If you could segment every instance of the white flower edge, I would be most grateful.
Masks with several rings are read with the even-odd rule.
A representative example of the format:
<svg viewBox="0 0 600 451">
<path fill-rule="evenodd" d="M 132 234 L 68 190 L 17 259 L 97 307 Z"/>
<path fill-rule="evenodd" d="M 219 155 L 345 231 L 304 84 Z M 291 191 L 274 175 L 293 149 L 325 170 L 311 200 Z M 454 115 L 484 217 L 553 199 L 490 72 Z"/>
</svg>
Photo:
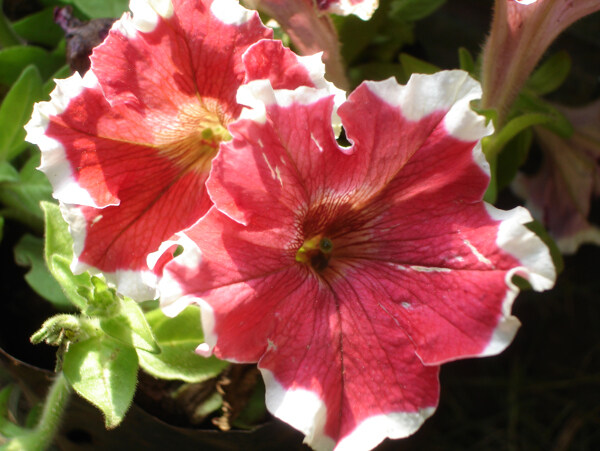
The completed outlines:
<svg viewBox="0 0 600 451">
<path fill-rule="evenodd" d="M 152 32 L 158 24 L 160 18 L 167 19 L 173 16 L 174 10 L 171 0 L 130 0 L 129 7 L 133 15 L 132 22 L 133 26 L 139 31 L 147 33 Z"/>
<path fill-rule="evenodd" d="M 338 88 L 332 83 L 326 80 L 325 76 L 326 68 L 323 62 L 323 52 L 319 52 L 312 55 L 306 56 L 300 56 L 294 53 L 298 63 L 306 69 L 307 73 L 315 88 L 324 90 L 334 97 L 334 109 L 332 115 L 332 124 L 336 138 L 339 137 L 342 127 L 341 119 L 337 113 L 337 109 L 346 99 L 346 92 Z M 247 101 L 256 106 L 258 102 L 253 97 L 258 94 L 251 88 L 246 93 L 242 88 L 242 93 L 238 95 L 237 102 L 244 105 L 241 101 Z M 260 43 L 254 43 L 246 52 L 250 51 L 250 48 Z M 259 107 L 259 111 L 263 111 L 262 107 Z"/>
<path fill-rule="evenodd" d="M 535 291 L 544 291 L 553 287 L 556 279 L 556 271 L 548 248 L 536 234 L 524 226 L 533 221 L 531 214 L 524 207 L 517 207 L 508 211 L 500 210 L 486 203 L 484 204 L 489 215 L 492 219 L 500 221 L 496 242 L 497 246 L 519 261 L 521 265 L 513 268 L 507 272 L 505 279 L 507 290 L 502 306 L 502 316 L 488 344 L 479 356 L 486 356 L 495 355 L 503 351 L 512 341 L 520 325 L 518 319 L 510 314 L 513 303 L 520 290 L 512 281 L 513 276 L 517 275 L 527 280 Z"/>
<path fill-rule="evenodd" d="M 257 15 L 256 11 L 249 10 L 240 5 L 237 0 L 216 0 L 211 4 L 210 9 L 213 15 L 222 22 L 228 25 L 240 26 L 247 22 Z"/>
<path fill-rule="evenodd" d="M 340 15 L 348 15 L 353 14 L 363 20 L 369 20 L 377 8 L 379 3 L 379 0 L 363 0 L 357 3 L 350 0 L 338 0 L 330 5 L 327 10 L 328 12 Z"/>
<path fill-rule="evenodd" d="M 336 133 L 335 116 L 341 127 L 341 122 L 337 116 L 337 108 L 336 99 L 339 100 L 339 91 L 334 86 L 335 92 L 331 91 L 329 86 L 322 88 L 318 88 L 302 86 L 292 90 L 282 89 L 274 90 L 269 80 L 253 80 L 246 84 L 239 87 L 237 94 L 237 102 L 242 105 L 247 105 L 241 112 L 239 119 L 245 119 L 250 120 L 263 125 L 267 119 L 266 107 L 273 105 L 277 105 L 281 107 L 288 107 L 294 104 L 305 105 L 309 105 L 315 103 L 324 98 L 332 96 L 334 100 L 334 105 L 331 123 L 333 132 Z"/>
<path fill-rule="evenodd" d="M 170 239 L 162 243 L 157 251 L 149 255 L 147 260 L 150 267 L 153 267 L 163 253 L 169 248 L 174 245 L 182 246 L 183 252 L 176 257 L 165 267 L 161 278 L 158 285 L 158 290 L 160 297 L 160 307 L 164 314 L 170 317 L 175 317 L 189 305 L 193 303 L 198 303 L 196 296 L 185 294 L 181 285 L 173 273 L 169 268 L 170 264 L 183 270 L 196 271 L 200 264 L 202 259 L 202 254 L 197 244 L 187 236 L 184 232 L 180 232 Z M 214 327 L 209 324 L 203 325 L 203 328 L 205 336 L 210 335 Z M 205 307 L 210 308 L 206 303 Z M 201 318 L 205 318 L 204 313 Z"/>
<path fill-rule="evenodd" d="M 137 301 L 142 301 L 156 299 L 158 295 L 157 290 L 158 276 L 150 270 L 118 270 L 113 272 L 101 271 L 94 267 L 79 260 L 79 258 L 84 249 L 86 238 L 87 221 L 78 205 L 65 204 L 61 202 L 60 205 L 61 214 L 68 225 L 69 232 L 73 240 L 73 259 L 71 263 L 71 271 L 75 274 L 80 274 L 87 271 L 91 274 L 96 275 L 102 275 L 119 293 L 129 297 Z"/>
<path fill-rule="evenodd" d="M 51 117 L 60 115 L 66 110 L 71 100 L 80 95 L 84 89 L 100 89 L 97 79 L 92 72 L 88 71 L 82 78 L 77 72 L 67 79 L 55 79 L 56 86 L 50 95 L 50 101 L 40 102 L 34 105 L 32 116 L 29 122 L 24 127 L 27 133 L 25 139 L 29 142 L 38 146 L 41 152 L 41 163 L 38 169 L 46 174 L 53 188 L 53 197 L 62 202 L 69 204 L 76 204 L 100 208 L 87 190 L 80 186 L 75 177 L 70 163 L 67 158 L 65 149 L 60 142 L 46 135 Z M 117 205 L 117 201 L 111 205 Z"/>
<path fill-rule="evenodd" d="M 369 417 L 359 423 L 351 433 L 343 438 L 336 446 L 335 441 L 324 432 L 327 415 L 327 407 L 317 394 L 305 389 L 285 389 L 276 379 L 273 373 L 267 369 L 261 368 L 259 363 L 259 368 L 262 374 L 266 389 L 266 406 L 271 413 L 305 434 L 304 442 L 317 451 L 333 450 L 342 451 L 353 451 L 370 450 L 387 438 L 396 439 L 408 437 L 417 431 L 428 417 L 434 413 L 436 407 L 429 407 L 421 409 L 416 412 L 392 412 Z"/>
<path fill-rule="evenodd" d="M 406 85 L 399 85 L 393 77 L 379 82 L 365 82 L 370 91 L 392 107 L 399 109 L 404 117 L 411 121 L 419 121 L 435 112 L 445 112 L 444 124 L 448 133 L 459 140 L 468 141 L 476 141 L 494 132 L 491 124 L 486 124 L 486 119 L 470 109 L 470 102 L 481 97 L 481 85 L 463 70 L 439 71 L 432 75 L 422 74 L 413 74 Z"/>
</svg>

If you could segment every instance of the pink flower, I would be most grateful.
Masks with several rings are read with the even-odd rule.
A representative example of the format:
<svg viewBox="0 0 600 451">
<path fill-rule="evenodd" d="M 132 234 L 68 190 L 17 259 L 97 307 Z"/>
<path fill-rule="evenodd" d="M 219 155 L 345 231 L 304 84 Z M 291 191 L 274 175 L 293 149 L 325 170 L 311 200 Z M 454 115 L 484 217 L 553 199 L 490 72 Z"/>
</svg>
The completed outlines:
<svg viewBox="0 0 600 451">
<path fill-rule="evenodd" d="M 331 20 L 325 12 L 347 15 L 354 14 L 365 20 L 369 19 L 379 4 L 377 0 L 246 0 L 246 4 L 253 8 L 260 10 L 272 17 L 278 22 L 289 36 L 300 53 L 306 55 L 323 52 L 323 57 L 327 70 L 328 79 L 343 89 L 348 89 L 348 83 L 345 73 L 345 68 L 340 52 L 340 46 L 337 33 Z"/>
<path fill-rule="evenodd" d="M 326 86 L 323 76 L 324 68 L 318 57 L 298 58 L 277 41 L 267 40 L 273 33 L 263 26 L 257 14 L 243 8 L 234 0 L 159 0 L 132 0 L 133 18 L 128 12 L 113 26 L 106 41 L 93 52 L 91 70 L 82 78 L 76 74 L 65 80 L 58 80 L 51 101 L 38 104 L 28 127 L 28 140 L 39 145 L 42 151 L 41 169 L 49 177 L 74 237 L 75 259 L 73 267 L 77 273 L 90 268 L 102 271 L 123 293 L 140 300 L 155 298 L 156 277 L 166 259 L 151 255 L 172 235 L 190 226 L 206 213 L 212 204 L 204 185 L 220 143 L 230 138 L 226 127 L 239 116 L 242 106 L 236 102 L 236 90 L 246 80 L 269 78 L 278 88 L 294 88 L 300 85 Z"/>
<path fill-rule="evenodd" d="M 552 287 L 556 275 L 546 246 L 523 225 L 532 219 L 523 207 L 503 212 L 481 201 L 490 177 L 478 140 L 492 131 L 469 107 L 469 102 L 480 95 L 479 85 L 460 70 L 429 75 L 414 75 L 405 87 L 392 80 L 363 83 L 338 110 L 352 147 L 339 147 L 329 122 L 334 104 L 328 92 L 319 89 L 273 90 L 266 81 L 256 81 L 239 89 L 242 97 L 254 97 L 255 110 L 247 110 L 230 129 L 233 137 L 214 161 L 208 188 L 215 205 L 205 217 L 184 234 L 184 253 L 166 265 L 161 287 L 165 312 L 175 314 L 190 302 L 200 304 L 206 341 L 197 351 L 237 362 L 258 362 L 266 384 L 268 410 L 306 434 L 306 441 L 316 449 L 371 449 L 386 437 L 399 438 L 413 434 L 434 410 L 439 398 L 438 365 L 454 359 L 497 354 L 510 343 L 520 323 L 509 313 L 518 289 L 511 281 L 514 274 L 526 278 L 537 291 Z"/>
<path fill-rule="evenodd" d="M 532 212 L 548 229 L 562 252 L 568 254 L 575 253 L 581 244 L 588 243 L 600 244 L 600 229 L 588 221 L 591 199 L 600 196 L 600 101 L 596 101 L 586 107 L 576 108 L 557 107 L 574 125 L 575 131 L 571 138 L 565 139 L 542 127 L 535 127 L 535 134 L 543 153 L 542 167 L 538 173 L 533 176 L 518 175 L 513 185 L 514 190 L 527 201 L 527 206 Z"/>
<path fill-rule="evenodd" d="M 482 83 L 484 89 L 482 103 L 483 108 L 497 108 L 499 112 L 499 122 L 502 123 L 518 93 L 548 47 L 562 31 L 579 19 L 600 9 L 600 1 L 596 0 L 496 0 L 491 32 L 484 49 Z"/>
</svg>

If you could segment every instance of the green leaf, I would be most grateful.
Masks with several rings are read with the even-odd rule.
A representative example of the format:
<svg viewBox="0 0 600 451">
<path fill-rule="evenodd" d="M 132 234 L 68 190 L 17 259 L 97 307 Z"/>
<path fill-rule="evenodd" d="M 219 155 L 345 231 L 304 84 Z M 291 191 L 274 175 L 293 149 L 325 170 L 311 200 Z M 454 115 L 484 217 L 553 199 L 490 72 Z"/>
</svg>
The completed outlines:
<svg viewBox="0 0 600 451">
<path fill-rule="evenodd" d="M 35 65 L 38 69 L 43 80 L 47 79 L 53 73 L 65 63 L 64 56 L 56 52 L 48 52 L 38 47 L 32 46 L 14 46 L 0 50 L 0 84 L 11 86 L 17 80 L 24 69 L 31 64 Z"/>
<path fill-rule="evenodd" d="M 78 289 L 79 294 L 87 298 L 87 305 L 85 312 L 87 315 L 100 318 L 107 318 L 115 316 L 121 312 L 121 301 L 113 288 L 109 287 L 103 278 L 95 276 L 91 276 L 92 289 L 90 291 L 89 287 L 83 286 Z"/>
<path fill-rule="evenodd" d="M 0 0 L 0 48 L 5 47 L 15 46 L 19 45 L 23 43 L 22 41 L 14 30 L 10 22 L 3 13 L 2 8 L 2 1 Z"/>
<path fill-rule="evenodd" d="M 394 0 L 391 5 L 390 14 L 407 22 L 418 21 L 430 15 L 444 4 L 446 0 Z"/>
<path fill-rule="evenodd" d="M 5 161 L 0 161 L 0 183 L 11 182 L 19 182 L 19 173 L 10 163 Z"/>
<path fill-rule="evenodd" d="M 543 99 L 537 96 L 524 91 L 518 97 L 513 109 L 525 113 L 538 113 L 546 115 L 549 119 L 543 123 L 543 127 L 547 128 L 565 139 L 570 138 L 574 130 L 570 121 L 559 111 L 552 105 Z"/>
<path fill-rule="evenodd" d="M 498 190 L 501 190 L 510 184 L 514 178 L 518 170 L 525 162 L 529 153 L 533 137 L 533 133 L 531 129 L 526 129 L 521 133 L 517 134 L 505 147 L 498 157 L 497 168 L 497 180 Z"/>
<path fill-rule="evenodd" d="M 538 95 L 544 95 L 554 91 L 560 87 L 564 82 L 569 74 L 571 69 L 571 59 L 569 55 L 566 51 L 560 51 L 550 57 L 534 72 L 526 83 L 526 87 Z"/>
<path fill-rule="evenodd" d="M 68 229 L 68 225 L 64 219 L 60 211 L 60 207 L 56 204 L 52 202 L 41 202 L 41 208 L 44 212 L 45 228 L 45 246 L 46 260 L 49 262 L 52 256 L 56 255 L 64 257 L 70 261 L 73 255 L 73 241 Z"/>
<path fill-rule="evenodd" d="M 117 18 L 121 16 L 123 12 L 127 11 L 128 9 L 129 0 L 64 0 L 68 3 L 70 3 L 75 6 L 90 18 Z"/>
<path fill-rule="evenodd" d="M 30 271 L 25 275 L 25 279 L 35 292 L 52 303 L 60 310 L 71 307 L 71 304 L 65 296 L 58 283 L 50 273 L 45 263 L 43 250 L 44 242 L 42 239 L 26 233 L 19 241 L 14 249 L 16 263 L 21 266 L 31 267 Z"/>
<path fill-rule="evenodd" d="M 403 69 L 400 64 L 386 63 L 368 63 L 362 65 L 356 66 L 350 69 L 348 74 L 351 82 L 353 85 L 357 85 L 364 80 L 383 80 L 393 76 L 400 82 L 405 82 Z"/>
<path fill-rule="evenodd" d="M 112 317 L 100 320 L 100 326 L 105 333 L 126 345 L 155 354 L 161 353 L 161 350 L 155 339 L 151 329 L 147 322 L 146 317 L 137 303 L 130 298 L 123 298 L 121 305 L 121 313 Z"/>
<path fill-rule="evenodd" d="M 353 15 L 345 16 L 331 16 L 338 31 L 339 40 L 342 44 L 341 52 L 344 60 L 349 65 L 358 58 L 358 57 L 374 40 L 382 26 L 388 21 L 388 17 L 387 13 L 389 9 L 385 3 L 382 2 L 370 20 L 365 21 Z"/>
<path fill-rule="evenodd" d="M 34 65 L 30 65 L 25 68 L 4 99 L 0 107 L 0 140 L 0 160 L 11 160 L 26 148 L 27 144 L 24 142 L 25 134 L 24 126 L 29 120 L 31 116 L 34 103 L 42 98 L 42 80 L 38 70 Z"/>
<path fill-rule="evenodd" d="M 71 344 L 64 357 L 63 368 L 65 376 L 73 388 L 78 394 L 101 410 L 104 415 L 106 428 L 111 429 L 119 425 L 123 419 L 133 399 L 137 381 L 138 360 L 135 350 L 106 337 L 94 337 L 87 340 Z"/>
<path fill-rule="evenodd" d="M 188 382 L 200 382 L 213 377 L 220 373 L 229 364 L 212 357 L 207 359 L 195 354 L 195 348 L 204 341 L 201 325 L 199 309 L 195 306 L 190 306 L 174 318 L 168 318 L 158 309 L 146 313 L 146 317 L 162 352 L 158 355 L 139 350 L 140 366 L 148 373 L 158 378 L 167 379 L 178 379 Z"/>
<path fill-rule="evenodd" d="M 497 133 L 482 139 L 482 149 L 490 166 L 490 184 L 487 189 L 483 199 L 487 202 L 492 203 L 496 201 L 498 192 L 500 187 L 498 181 L 498 159 L 501 152 L 508 143 L 520 133 L 534 125 L 546 124 L 553 120 L 550 115 L 539 113 L 527 113 L 512 119 Z"/>
<path fill-rule="evenodd" d="M 459 61 L 459 68 L 467 72 L 472 75 L 475 74 L 476 68 L 475 62 L 470 52 L 464 47 L 460 47 L 458 51 Z"/>
<path fill-rule="evenodd" d="M 22 37 L 26 39 L 29 43 L 40 44 L 48 48 L 54 48 L 64 36 L 64 32 L 54 21 L 54 7 L 49 7 L 21 19 L 13 24 L 14 30 Z"/>
<path fill-rule="evenodd" d="M 490 181 L 483 198 L 488 203 L 492 204 L 496 203 L 498 191 L 497 184 L 497 154 L 493 154 L 488 155 L 485 151 L 486 147 L 486 140 L 488 137 L 482 139 L 482 148 L 490 167 Z"/>
<path fill-rule="evenodd" d="M 524 130 L 536 125 L 545 124 L 553 120 L 551 116 L 541 113 L 527 113 L 510 120 L 499 132 L 494 135 L 487 137 L 482 140 L 483 150 L 486 156 L 493 156 L 498 155 L 509 141 Z"/>
<path fill-rule="evenodd" d="M 71 260 L 59 255 L 53 255 L 47 260 L 49 269 L 61 287 L 65 295 L 70 301 L 74 305 L 84 312 L 87 308 L 87 299 L 80 295 L 80 288 L 91 284 L 91 278 L 88 272 L 76 275 L 73 274 L 70 267 Z"/>
<path fill-rule="evenodd" d="M 28 160 L 19 173 L 19 182 L 12 182 L 3 184 L 0 190 L 0 200 L 7 208 L 2 212 L 5 216 L 9 216 L 29 225 L 33 228 L 41 230 L 43 227 L 43 213 L 39 205 L 41 201 L 47 201 L 51 200 L 52 187 L 45 175 L 36 169 L 39 164 L 39 154 L 36 154 Z"/>
<path fill-rule="evenodd" d="M 63 218 L 58 205 L 50 202 L 42 202 L 41 207 L 44 213 L 45 227 L 45 259 L 51 273 L 59 283 L 63 291 L 72 304 L 82 310 L 87 309 L 87 300 L 78 293 L 79 287 L 88 287 L 91 291 L 92 285 L 90 276 L 87 272 L 74 276 L 69 266 L 73 257 L 73 242 L 66 223 Z"/>
<path fill-rule="evenodd" d="M 432 74 L 440 71 L 440 68 L 434 65 L 405 53 L 400 54 L 400 61 L 403 67 L 405 74 L 405 78 L 408 79 L 412 73 Z"/>
<path fill-rule="evenodd" d="M 254 389 L 251 396 L 246 405 L 237 417 L 233 420 L 233 425 L 238 428 L 245 429 L 251 429 L 264 420 L 267 414 L 267 411 L 265 403 L 265 387 L 263 382 L 260 378 Z"/>
</svg>

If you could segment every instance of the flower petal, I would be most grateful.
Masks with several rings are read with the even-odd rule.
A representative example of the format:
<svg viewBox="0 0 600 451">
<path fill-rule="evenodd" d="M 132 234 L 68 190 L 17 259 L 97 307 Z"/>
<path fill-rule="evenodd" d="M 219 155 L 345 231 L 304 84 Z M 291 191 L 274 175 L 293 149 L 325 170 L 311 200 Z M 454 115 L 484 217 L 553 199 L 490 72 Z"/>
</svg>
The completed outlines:
<svg viewBox="0 0 600 451">
<path fill-rule="evenodd" d="M 127 13 L 115 23 L 104 43 L 94 50 L 91 69 L 82 80 L 78 75 L 59 82 L 50 102 L 42 102 L 36 108 L 28 128 L 28 138 L 42 149 L 42 167 L 53 184 L 55 197 L 63 204 L 64 215 L 69 221 L 75 244 L 74 270 L 102 271 L 125 294 L 141 300 L 156 296 L 155 283 L 172 248 L 160 245 L 202 217 L 212 204 L 204 185 L 221 141 L 229 138 L 226 126 L 240 115 L 243 106 L 236 102 L 236 91 L 245 78 L 271 77 L 274 85 L 293 89 L 302 83 L 334 89 L 323 78 L 323 68 L 317 57 L 299 58 L 273 41 L 262 40 L 271 36 L 272 31 L 262 25 L 256 12 L 245 9 L 234 0 L 188 2 L 180 0 L 134 0 L 131 5 L 134 17 Z M 284 76 L 256 67 L 256 59 L 275 57 Z M 248 75 L 241 56 L 256 42 L 258 46 L 248 53 Z M 153 256 L 149 266 L 148 257 L 160 250 L 168 253 Z"/>
<path fill-rule="evenodd" d="M 403 88 L 392 81 L 362 84 L 338 110 L 353 147 L 344 149 L 335 142 L 330 124 L 333 99 L 326 90 L 304 87 L 293 90 L 275 90 L 267 83 L 252 83 L 241 89 L 257 108 L 231 126 L 233 140 L 222 146 L 207 185 L 215 205 L 203 220 L 184 233 L 196 244 L 201 260 L 171 261 L 165 266 L 166 282 L 188 301 L 201 304 L 207 341 L 198 350 L 236 361 L 258 361 L 267 385 L 268 409 L 308 435 L 306 439 L 314 448 L 369 449 L 387 437 L 400 438 L 414 432 L 436 407 L 439 391 L 437 380 L 439 362 L 500 352 L 511 340 L 519 323 L 509 312 L 517 290 L 511 279 L 516 274 L 529 279 L 534 289 L 549 289 L 556 277 L 547 247 L 522 225 L 531 218 L 523 208 L 503 213 L 481 202 L 490 175 L 477 141 L 490 132 L 483 119 L 469 110 L 469 103 L 480 91 L 464 72 L 452 71 L 429 76 L 416 76 Z"/>
<path fill-rule="evenodd" d="M 198 97 L 203 100 L 203 107 L 225 124 L 238 116 L 240 107 L 235 100 L 237 88 L 242 82 L 245 74 L 241 55 L 253 44 L 261 39 L 271 37 L 273 32 L 262 24 L 257 14 L 243 8 L 234 0 L 204 0 L 194 1 L 174 0 L 171 8 L 162 7 L 169 13 L 161 15 L 154 12 L 153 3 L 148 0 L 137 0 L 138 4 L 146 6 L 134 12 L 133 18 L 127 13 L 114 25 L 104 43 L 95 49 L 92 58 L 92 69 L 96 75 L 108 101 L 112 104 L 124 102 L 145 115 L 146 119 L 164 127 L 165 119 L 172 120 L 181 115 L 182 106 L 197 104 Z M 136 14 L 149 9 L 155 23 L 154 27 L 139 27 L 136 21 Z M 178 124 L 172 124 L 170 128 L 175 128 Z"/>
</svg>

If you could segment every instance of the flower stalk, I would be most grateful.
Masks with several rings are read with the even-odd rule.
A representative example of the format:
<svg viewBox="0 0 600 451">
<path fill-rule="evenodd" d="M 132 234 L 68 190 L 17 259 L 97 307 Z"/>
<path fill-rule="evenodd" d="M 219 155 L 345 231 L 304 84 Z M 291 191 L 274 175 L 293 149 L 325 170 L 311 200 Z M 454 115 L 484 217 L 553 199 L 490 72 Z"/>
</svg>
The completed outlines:
<svg viewBox="0 0 600 451">
<path fill-rule="evenodd" d="M 59 372 L 51 386 L 44 404 L 41 416 L 37 425 L 31 432 L 15 438 L 9 443 L 6 449 L 9 451 L 26 450 L 33 451 L 42 451 L 48 447 L 57 431 L 71 393 L 71 388 L 66 378 L 62 372 Z"/>
</svg>

